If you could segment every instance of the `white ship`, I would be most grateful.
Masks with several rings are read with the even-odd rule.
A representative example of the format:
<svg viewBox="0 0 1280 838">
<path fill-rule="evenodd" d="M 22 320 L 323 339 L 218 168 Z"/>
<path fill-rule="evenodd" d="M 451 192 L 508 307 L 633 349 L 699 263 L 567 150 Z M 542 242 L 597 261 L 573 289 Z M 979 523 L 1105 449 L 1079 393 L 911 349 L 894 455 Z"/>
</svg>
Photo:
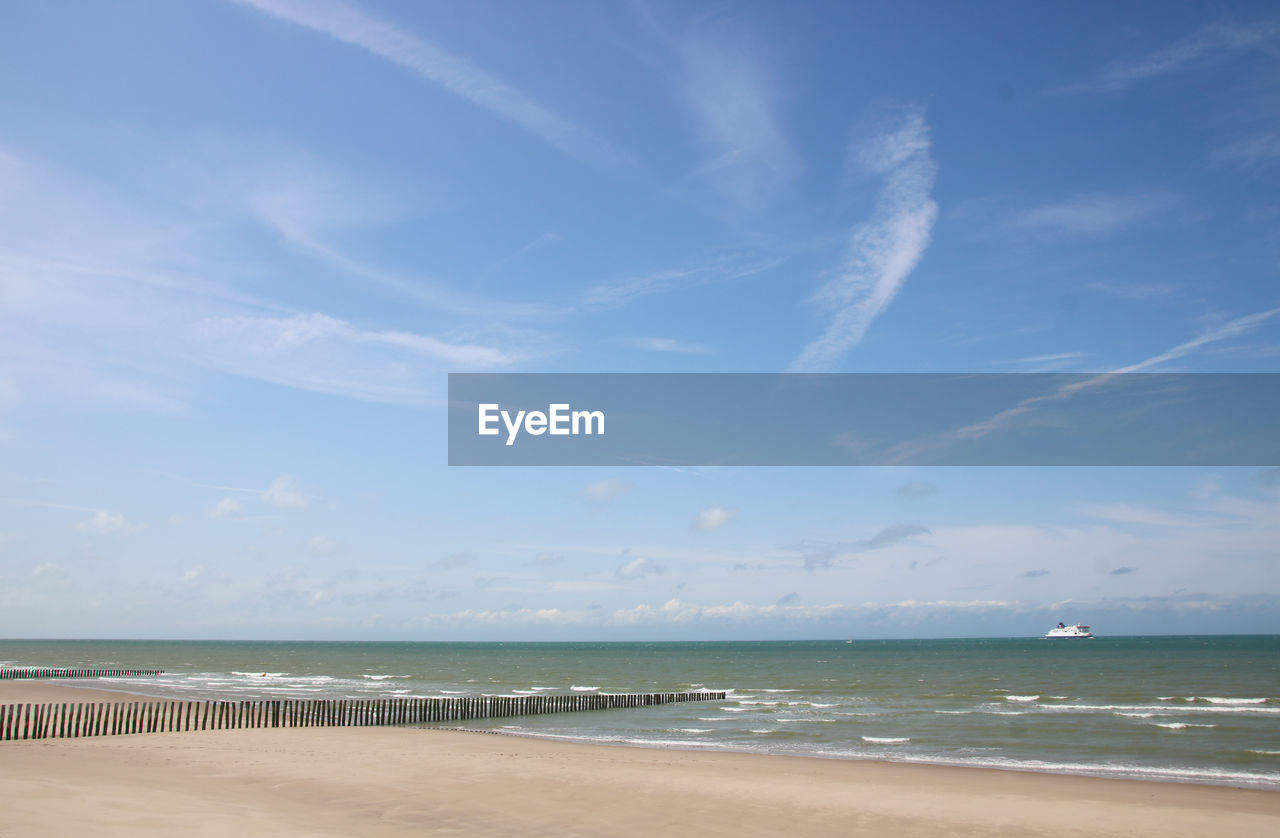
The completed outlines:
<svg viewBox="0 0 1280 838">
<path fill-rule="evenodd" d="M 1089 626 L 1080 624 L 1068 626 L 1060 621 L 1057 626 L 1049 631 L 1045 636 L 1047 638 L 1092 638 L 1093 636 Z"/>
</svg>

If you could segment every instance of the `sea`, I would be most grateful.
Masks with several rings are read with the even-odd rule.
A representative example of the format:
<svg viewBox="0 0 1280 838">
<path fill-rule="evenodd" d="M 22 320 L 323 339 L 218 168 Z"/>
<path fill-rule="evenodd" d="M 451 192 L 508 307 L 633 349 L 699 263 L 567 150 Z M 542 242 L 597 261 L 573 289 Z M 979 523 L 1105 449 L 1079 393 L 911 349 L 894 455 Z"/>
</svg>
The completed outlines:
<svg viewBox="0 0 1280 838">
<path fill-rule="evenodd" d="M 1244 636 L 721 642 L 523 643 L 0 640 L 0 666 L 164 669 L 160 676 L 67 680 L 70 686 L 95 686 L 150 696 L 191 699 L 360 698 L 694 691 L 725 691 L 728 698 L 651 707 L 468 721 L 467 728 L 541 738 L 655 748 L 732 751 L 839 759 L 866 759 L 1280 789 L 1280 636 Z"/>
</svg>

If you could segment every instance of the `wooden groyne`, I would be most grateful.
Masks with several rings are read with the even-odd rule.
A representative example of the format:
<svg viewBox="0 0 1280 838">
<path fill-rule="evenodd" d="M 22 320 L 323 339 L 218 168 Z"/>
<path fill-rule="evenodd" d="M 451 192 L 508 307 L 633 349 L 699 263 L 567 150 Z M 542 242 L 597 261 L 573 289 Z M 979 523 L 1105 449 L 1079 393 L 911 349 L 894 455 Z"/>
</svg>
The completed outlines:
<svg viewBox="0 0 1280 838">
<path fill-rule="evenodd" d="M 302 700 L 189 701 L 34 704 L 0 705 L 0 741 L 224 729 L 398 725 L 663 705 L 676 702 L 725 700 L 726 692 L 680 692 L 674 693 L 493 696 L 424 698 Z"/>
<path fill-rule="evenodd" d="M 155 669 L 72 669 L 50 668 L 25 668 L 0 668 L 0 680 L 24 679 L 102 677 L 147 676 L 153 676 L 163 674 L 165 670 Z"/>
</svg>

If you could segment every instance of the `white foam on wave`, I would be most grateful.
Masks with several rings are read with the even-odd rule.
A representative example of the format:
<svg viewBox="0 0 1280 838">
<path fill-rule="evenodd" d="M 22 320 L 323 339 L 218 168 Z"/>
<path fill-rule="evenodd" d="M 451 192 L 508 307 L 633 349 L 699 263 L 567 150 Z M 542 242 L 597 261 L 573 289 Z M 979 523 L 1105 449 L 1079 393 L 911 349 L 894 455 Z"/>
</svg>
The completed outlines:
<svg viewBox="0 0 1280 838">
<path fill-rule="evenodd" d="M 1117 711 L 1162 713 L 1166 715 L 1175 714 L 1231 713 L 1276 715 L 1280 713 L 1280 707 L 1249 705 L 1185 705 L 1173 709 L 1166 705 L 1132 704 L 1065 704 L 1063 705 L 1042 705 L 1039 709 L 1043 711 L 1070 712 L 1113 712 Z"/>
<path fill-rule="evenodd" d="M 1256 749 L 1247 749 L 1251 753 L 1267 756 L 1280 756 L 1280 750 Z"/>
<path fill-rule="evenodd" d="M 283 677 L 287 675 L 287 673 L 281 672 L 251 672 L 233 671 L 229 674 L 240 676 L 259 677 L 270 677 L 272 678 Z"/>
<path fill-rule="evenodd" d="M 1011 695 L 1013 694 L 1004 696 L 1007 701 L 1020 702 L 1032 702 L 1037 701 L 1042 697 L 1039 695 Z"/>
<path fill-rule="evenodd" d="M 382 674 L 375 675 L 365 674 L 362 677 L 369 680 L 380 681 L 390 679 L 403 679 L 410 678 L 410 675 Z"/>
<path fill-rule="evenodd" d="M 779 718 L 775 720 L 780 723 L 835 723 L 836 719 L 822 718 Z"/>
<path fill-rule="evenodd" d="M 597 691 L 601 688 L 598 686 L 582 686 L 574 685 L 570 687 L 572 691 L 580 692 L 593 691 Z"/>
<path fill-rule="evenodd" d="M 1215 728 L 1216 724 L 1198 724 L 1190 723 L 1174 722 L 1172 723 L 1153 723 L 1153 725 L 1159 727 L 1171 730 L 1182 730 L 1190 728 Z"/>
<path fill-rule="evenodd" d="M 1159 715 L 1169 715 L 1164 713 L 1144 712 L 1117 712 L 1113 714 L 1120 717 L 1137 718 L 1150 718 Z"/>
<path fill-rule="evenodd" d="M 683 728 L 678 728 L 679 732 L 695 734 L 702 734 L 714 732 L 714 729 Z"/>
<path fill-rule="evenodd" d="M 977 712 L 972 710 L 934 710 L 933 712 L 937 714 L 954 715 L 968 715 Z"/>
<path fill-rule="evenodd" d="M 861 736 L 862 741 L 875 744 L 902 744 L 910 741 L 909 737 L 881 737 Z"/>
<path fill-rule="evenodd" d="M 1267 704 L 1268 698 L 1244 698 L 1208 697 L 1204 697 L 1203 700 L 1209 703 L 1217 705 L 1252 705 Z"/>
<path fill-rule="evenodd" d="M 749 712 L 749 708 L 739 707 L 720 707 L 719 710 L 723 712 L 731 712 L 736 713 L 745 712 Z"/>
</svg>

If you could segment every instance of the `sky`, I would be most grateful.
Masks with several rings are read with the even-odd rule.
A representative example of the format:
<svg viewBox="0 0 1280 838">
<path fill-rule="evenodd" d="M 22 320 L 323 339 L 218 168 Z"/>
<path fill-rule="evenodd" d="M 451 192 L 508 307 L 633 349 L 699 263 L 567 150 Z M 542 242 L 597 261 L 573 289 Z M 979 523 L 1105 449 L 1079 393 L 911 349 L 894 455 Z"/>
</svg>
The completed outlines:
<svg viewBox="0 0 1280 838">
<path fill-rule="evenodd" d="M 1224 468 L 474 468 L 447 466 L 446 392 L 448 372 L 1280 372 L 1280 18 L 1273 3 L 759 2 L 396 2 L 392 0 L 6 0 L 0 21 L 0 637 L 490 640 L 756 639 L 1039 635 L 1060 620 L 1092 624 L 1096 634 L 1280 633 L 1280 463 Z"/>
</svg>

